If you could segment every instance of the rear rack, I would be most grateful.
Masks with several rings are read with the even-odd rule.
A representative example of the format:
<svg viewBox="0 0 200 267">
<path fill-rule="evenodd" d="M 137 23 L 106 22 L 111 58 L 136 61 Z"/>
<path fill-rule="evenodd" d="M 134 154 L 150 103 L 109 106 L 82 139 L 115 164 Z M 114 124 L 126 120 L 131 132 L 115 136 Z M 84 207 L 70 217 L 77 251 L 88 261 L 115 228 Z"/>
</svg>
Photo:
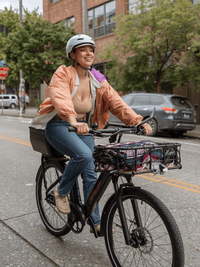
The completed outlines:
<svg viewBox="0 0 200 267">
<path fill-rule="evenodd" d="M 114 144 L 110 145 L 101 145 L 95 146 L 95 151 L 93 152 L 93 156 L 95 160 L 95 172 L 107 172 L 115 169 L 118 173 L 125 173 L 129 172 L 133 174 L 152 173 L 158 171 L 158 169 L 167 167 L 169 170 L 182 168 L 181 161 L 181 156 L 180 151 L 181 145 L 178 143 L 154 143 L 150 141 L 145 141 L 139 145 L 135 146 L 133 142 L 125 145 Z"/>
</svg>

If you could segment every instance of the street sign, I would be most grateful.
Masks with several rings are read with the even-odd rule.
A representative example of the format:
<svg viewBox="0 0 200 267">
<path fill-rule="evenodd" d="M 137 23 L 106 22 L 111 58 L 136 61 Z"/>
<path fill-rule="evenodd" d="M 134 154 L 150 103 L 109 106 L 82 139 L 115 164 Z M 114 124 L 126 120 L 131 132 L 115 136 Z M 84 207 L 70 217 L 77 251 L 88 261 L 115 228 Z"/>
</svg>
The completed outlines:
<svg viewBox="0 0 200 267">
<path fill-rule="evenodd" d="M 1 90 L 5 90 L 5 85 L 1 84 Z"/>
<path fill-rule="evenodd" d="M 0 63 L 0 78 L 1 80 L 5 80 L 7 75 L 8 75 L 9 65 L 5 63 L 7 62 L 5 60 L 1 60 Z"/>
<path fill-rule="evenodd" d="M 8 75 L 8 73 L 9 67 L 0 67 L 0 78 L 1 80 L 5 80 L 7 75 Z"/>
</svg>

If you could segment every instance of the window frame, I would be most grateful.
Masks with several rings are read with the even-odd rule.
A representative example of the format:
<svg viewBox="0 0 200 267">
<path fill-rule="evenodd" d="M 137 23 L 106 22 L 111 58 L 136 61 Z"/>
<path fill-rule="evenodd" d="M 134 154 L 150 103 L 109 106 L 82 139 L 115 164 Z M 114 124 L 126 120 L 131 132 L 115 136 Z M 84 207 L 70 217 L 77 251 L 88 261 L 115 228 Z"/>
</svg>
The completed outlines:
<svg viewBox="0 0 200 267">
<path fill-rule="evenodd" d="M 106 63 L 104 62 L 100 62 L 102 63 L 97 63 L 93 65 L 95 67 L 93 68 L 99 71 L 99 72 L 105 76 L 106 74 Z"/>
<path fill-rule="evenodd" d="M 69 26 L 70 27 L 71 26 L 67 24 L 70 24 L 71 19 L 74 19 L 73 23 L 72 21 L 73 27 L 74 29 L 75 21 L 75 17 L 73 16 L 70 17 L 65 19 L 66 30 Z"/>
<path fill-rule="evenodd" d="M 193 5 L 196 5 L 197 3 L 200 2 L 200 0 L 191 0 L 192 3 Z M 200 4 L 200 3 L 199 4 Z"/>
<path fill-rule="evenodd" d="M 116 23 L 116 21 L 112 21 L 112 22 L 106 24 L 107 16 L 106 9 L 106 5 L 112 2 L 115 4 L 115 11 L 114 18 L 116 15 L 116 0 L 111 0 L 113 1 L 109 1 L 102 4 L 94 7 L 88 10 L 88 27 L 89 33 L 87 34 L 93 38 L 96 38 L 104 36 L 111 34 L 112 34 L 112 29 L 115 29 Z M 96 18 L 98 17 L 95 17 L 95 9 L 100 8 L 98 7 L 103 7 L 103 25 L 101 26 L 96 27 L 95 24 Z M 91 12 L 92 10 L 92 20 L 91 18 L 92 24 L 92 28 L 90 29 L 89 25 L 90 19 L 89 21 L 90 15 L 89 17 L 89 12 Z M 98 34 L 97 30 L 99 29 L 99 33 L 103 28 L 103 32 L 102 34 Z M 111 26 L 110 29 L 106 26 Z M 114 28 L 113 26 L 114 24 Z"/>
<path fill-rule="evenodd" d="M 60 0 L 50 0 L 50 4 L 52 4 Z"/>
</svg>

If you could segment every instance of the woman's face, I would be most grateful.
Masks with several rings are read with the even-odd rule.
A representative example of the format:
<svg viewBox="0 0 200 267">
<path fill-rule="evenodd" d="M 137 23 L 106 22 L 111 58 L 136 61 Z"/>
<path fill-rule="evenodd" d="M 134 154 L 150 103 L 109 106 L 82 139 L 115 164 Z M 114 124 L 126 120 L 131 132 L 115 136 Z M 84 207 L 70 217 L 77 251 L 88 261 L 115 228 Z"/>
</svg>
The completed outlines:
<svg viewBox="0 0 200 267">
<path fill-rule="evenodd" d="M 75 53 L 73 53 L 72 52 L 71 57 L 74 59 L 81 65 L 86 68 L 90 67 L 92 65 L 94 58 L 94 48 L 91 46 L 87 45 L 85 46 L 79 47 L 75 49 Z"/>
</svg>

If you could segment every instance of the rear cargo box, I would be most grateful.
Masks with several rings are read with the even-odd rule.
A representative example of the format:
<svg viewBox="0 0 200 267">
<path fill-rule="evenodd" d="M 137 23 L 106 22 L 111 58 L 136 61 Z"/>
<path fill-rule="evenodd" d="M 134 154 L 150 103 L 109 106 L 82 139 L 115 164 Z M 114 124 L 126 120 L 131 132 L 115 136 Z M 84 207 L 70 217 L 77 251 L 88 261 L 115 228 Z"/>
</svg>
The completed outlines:
<svg viewBox="0 0 200 267">
<path fill-rule="evenodd" d="M 30 137 L 30 141 L 32 146 L 34 150 L 43 154 L 46 155 L 53 157 L 63 157 L 63 154 L 59 152 L 50 145 L 46 138 L 45 134 L 45 130 L 44 128 L 40 129 L 35 129 L 35 128 L 32 124 L 30 127 L 29 125 Z"/>
</svg>

